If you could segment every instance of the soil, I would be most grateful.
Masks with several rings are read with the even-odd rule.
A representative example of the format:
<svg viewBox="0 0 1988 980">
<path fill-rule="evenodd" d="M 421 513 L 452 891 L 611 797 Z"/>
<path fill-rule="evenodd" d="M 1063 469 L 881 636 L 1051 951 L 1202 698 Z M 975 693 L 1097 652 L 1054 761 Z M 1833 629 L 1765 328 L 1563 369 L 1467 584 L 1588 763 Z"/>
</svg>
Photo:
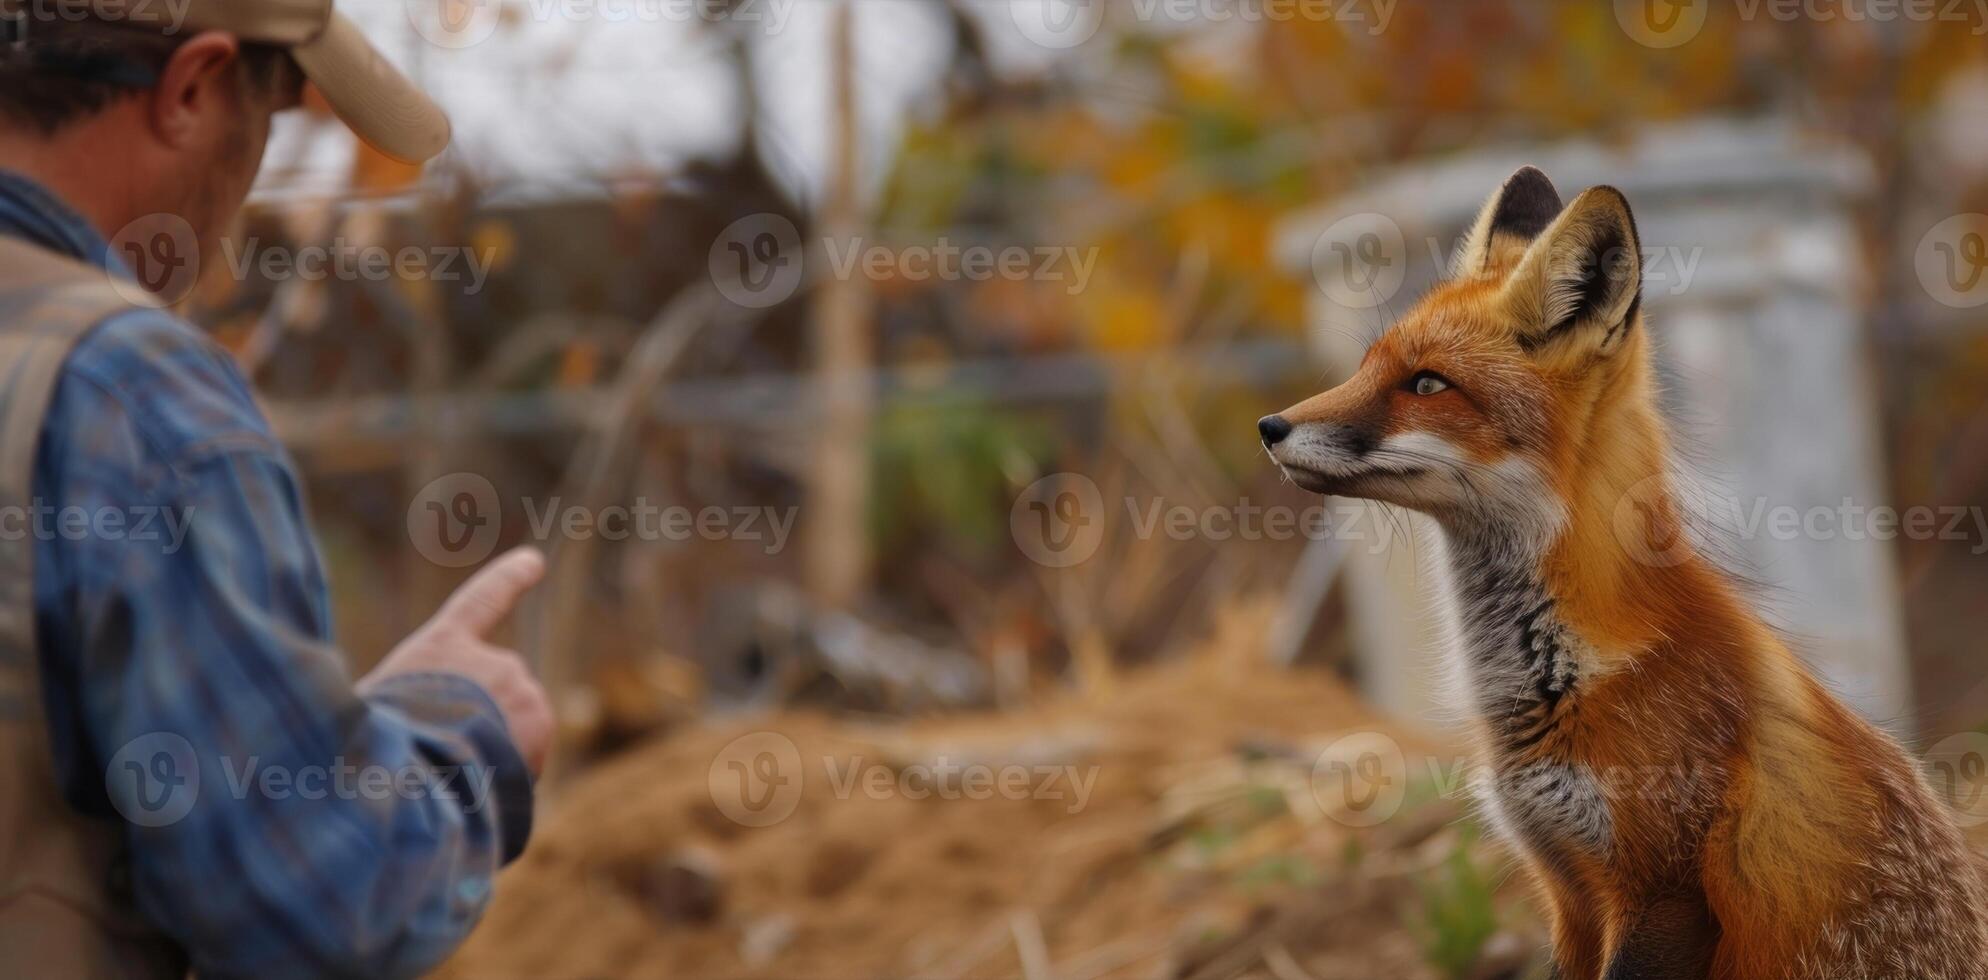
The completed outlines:
<svg viewBox="0 0 1988 980">
<path fill-rule="evenodd" d="M 1205 654 L 1113 679 L 1112 689 L 1011 711 L 887 724 L 800 711 L 700 723 L 623 753 L 549 790 L 530 851 L 501 876 L 493 906 L 471 941 L 439 973 L 445 977 L 861 978 L 1018 976 L 1070 980 L 1105 976 L 1434 977 L 1415 918 L 1419 879 L 1457 849 L 1459 808 L 1444 798 L 1368 828 L 1342 816 L 1313 770 L 1321 749 L 1347 733 L 1377 733 L 1416 758 L 1429 748 L 1382 723 L 1332 676 Z M 742 808 L 736 774 L 779 758 L 778 791 L 755 795 L 765 809 Z M 1520 958 L 1538 945 L 1528 933 Z"/>
</svg>

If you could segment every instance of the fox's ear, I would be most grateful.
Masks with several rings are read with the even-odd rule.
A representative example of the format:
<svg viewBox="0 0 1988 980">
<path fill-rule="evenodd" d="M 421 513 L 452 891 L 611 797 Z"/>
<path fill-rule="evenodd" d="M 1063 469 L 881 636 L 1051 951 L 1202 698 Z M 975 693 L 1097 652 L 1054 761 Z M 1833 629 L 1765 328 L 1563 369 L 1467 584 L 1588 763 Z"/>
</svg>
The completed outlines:
<svg viewBox="0 0 1988 980">
<path fill-rule="evenodd" d="M 1550 180 L 1538 168 L 1527 166 L 1519 169 L 1487 200 L 1467 235 L 1452 270 L 1452 278 L 1467 278 L 1490 275 L 1513 262 L 1536 237 L 1544 231 L 1562 210 L 1562 201 Z"/>
<path fill-rule="evenodd" d="M 1583 192 L 1534 240 L 1504 286 L 1508 312 L 1516 319 L 1520 344 L 1530 351 L 1565 342 L 1600 354 L 1613 350 L 1633 326 L 1640 307 L 1641 260 L 1636 228 L 1626 198 L 1614 187 L 1598 186 Z"/>
</svg>

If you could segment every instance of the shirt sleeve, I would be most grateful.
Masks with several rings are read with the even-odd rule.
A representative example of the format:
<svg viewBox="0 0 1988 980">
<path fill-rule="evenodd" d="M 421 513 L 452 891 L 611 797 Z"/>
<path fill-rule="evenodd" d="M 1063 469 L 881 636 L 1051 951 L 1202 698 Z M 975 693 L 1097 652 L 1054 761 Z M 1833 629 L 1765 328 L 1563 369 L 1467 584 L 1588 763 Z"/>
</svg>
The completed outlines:
<svg viewBox="0 0 1988 980">
<path fill-rule="evenodd" d="M 70 421 L 45 472 L 60 473 L 46 534 L 65 590 L 42 617 L 73 664 L 79 749 L 96 766 L 107 801 L 128 826 L 131 886 L 142 910 L 186 947 L 199 975 L 413 975 L 439 962 L 466 936 L 483 911 L 497 867 L 521 850 L 530 826 L 532 784 L 495 704 L 468 678 L 444 674 L 405 676 L 359 698 L 330 636 L 325 585 L 293 471 L 251 407 L 241 424 L 218 424 L 237 378 L 199 352 L 170 349 L 182 363 L 148 367 L 143 382 L 124 387 L 106 371 L 71 370 L 58 390 L 56 413 Z"/>
</svg>

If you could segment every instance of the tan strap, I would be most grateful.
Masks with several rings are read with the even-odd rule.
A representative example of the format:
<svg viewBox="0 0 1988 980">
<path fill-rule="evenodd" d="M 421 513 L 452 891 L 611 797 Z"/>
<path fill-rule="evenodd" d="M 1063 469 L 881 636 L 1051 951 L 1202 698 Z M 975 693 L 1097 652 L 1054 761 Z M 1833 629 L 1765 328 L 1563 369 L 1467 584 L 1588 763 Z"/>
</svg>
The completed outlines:
<svg viewBox="0 0 1988 980">
<path fill-rule="evenodd" d="M 45 416 L 68 355 L 83 335 L 110 315 L 138 306 L 142 295 L 134 284 L 113 282 L 108 272 L 17 239 L 0 238 L 0 721 L 30 719 L 39 724 L 43 713 L 34 627 L 33 561 L 36 539 L 32 525 L 35 462 Z"/>
<path fill-rule="evenodd" d="M 124 857 L 124 826 L 78 813 L 67 805 L 49 742 L 35 639 L 33 572 L 36 535 L 32 533 L 34 470 L 46 414 L 70 352 L 81 337 L 109 316 L 141 304 L 145 294 L 129 283 L 116 284 L 101 270 L 26 243 L 0 238 L 0 509 L 0 559 L 0 948 L 12 974 L 120 980 L 142 977 L 172 980 L 186 976 L 186 955 L 138 911 L 117 868 Z"/>
</svg>

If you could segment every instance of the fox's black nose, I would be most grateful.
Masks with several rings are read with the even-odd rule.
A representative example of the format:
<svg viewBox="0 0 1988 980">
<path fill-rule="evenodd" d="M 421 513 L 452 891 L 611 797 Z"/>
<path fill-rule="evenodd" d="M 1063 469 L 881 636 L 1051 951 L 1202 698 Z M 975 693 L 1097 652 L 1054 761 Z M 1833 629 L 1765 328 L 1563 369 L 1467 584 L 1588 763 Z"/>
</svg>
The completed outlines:
<svg viewBox="0 0 1988 980">
<path fill-rule="evenodd" d="M 1288 436 L 1293 428 L 1292 424 L 1280 415 L 1269 415 L 1260 419 L 1258 423 L 1259 432 L 1263 442 L 1267 447 L 1276 445 Z"/>
</svg>

